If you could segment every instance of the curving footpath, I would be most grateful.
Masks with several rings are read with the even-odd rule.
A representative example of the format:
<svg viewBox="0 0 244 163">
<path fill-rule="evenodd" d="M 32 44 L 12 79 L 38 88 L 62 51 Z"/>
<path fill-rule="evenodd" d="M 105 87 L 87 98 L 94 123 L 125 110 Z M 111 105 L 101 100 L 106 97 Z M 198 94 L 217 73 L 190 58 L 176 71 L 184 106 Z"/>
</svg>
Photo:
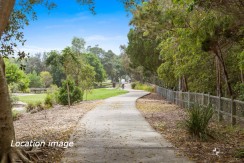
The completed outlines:
<svg viewBox="0 0 244 163">
<path fill-rule="evenodd" d="M 183 163 L 192 162 L 187 159 L 182 157 L 178 157 L 175 155 L 173 146 L 168 142 L 158 133 L 154 130 L 135 107 L 135 103 L 137 99 L 147 94 L 147 92 L 128 89 L 130 93 L 106 99 L 104 103 L 86 114 L 79 122 L 76 130 L 72 138 L 74 143 L 74 147 L 66 149 L 62 163 L 90 163 L 88 162 L 96 163 L 135 163 L 159 163 L 163 162 L 168 163 Z"/>
</svg>

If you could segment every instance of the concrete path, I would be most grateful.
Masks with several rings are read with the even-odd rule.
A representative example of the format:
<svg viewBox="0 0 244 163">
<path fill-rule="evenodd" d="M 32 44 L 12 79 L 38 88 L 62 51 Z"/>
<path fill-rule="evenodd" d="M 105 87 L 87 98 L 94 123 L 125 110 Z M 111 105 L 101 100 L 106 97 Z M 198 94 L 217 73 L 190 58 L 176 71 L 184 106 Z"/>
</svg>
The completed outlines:
<svg viewBox="0 0 244 163">
<path fill-rule="evenodd" d="M 65 152 L 62 162 L 67 163 L 90 163 L 88 162 L 97 163 L 136 163 L 158 163 L 162 162 L 169 163 L 182 163 L 191 162 L 184 158 L 175 157 L 174 150 L 171 144 L 166 141 L 161 135 L 154 130 L 135 107 L 135 102 L 138 98 L 147 94 L 148 92 L 131 90 L 128 94 L 118 96 L 106 99 L 104 103 L 86 114 L 80 121 L 72 139 L 74 142 L 74 147 L 68 148 Z"/>
</svg>

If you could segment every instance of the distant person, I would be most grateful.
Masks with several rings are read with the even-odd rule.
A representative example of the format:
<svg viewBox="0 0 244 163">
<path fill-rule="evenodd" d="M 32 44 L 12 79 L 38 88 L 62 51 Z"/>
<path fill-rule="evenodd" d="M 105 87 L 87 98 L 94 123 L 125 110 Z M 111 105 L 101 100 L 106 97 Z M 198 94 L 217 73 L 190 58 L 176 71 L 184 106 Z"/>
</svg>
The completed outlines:
<svg viewBox="0 0 244 163">
<path fill-rule="evenodd" d="M 125 83 L 126 83 L 124 78 L 123 80 L 122 78 L 121 82 L 122 86 L 122 89 L 124 89 Z"/>
</svg>

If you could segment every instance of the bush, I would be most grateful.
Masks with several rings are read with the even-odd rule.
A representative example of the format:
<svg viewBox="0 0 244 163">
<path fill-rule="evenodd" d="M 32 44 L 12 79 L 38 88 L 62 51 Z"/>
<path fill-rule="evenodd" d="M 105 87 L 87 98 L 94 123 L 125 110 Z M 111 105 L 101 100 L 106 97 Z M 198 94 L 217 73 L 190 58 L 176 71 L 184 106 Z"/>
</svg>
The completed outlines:
<svg viewBox="0 0 244 163">
<path fill-rule="evenodd" d="M 206 107 L 198 105 L 195 105 L 189 109 L 188 112 L 188 116 L 184 123 L 190 134 L 194 137 L 196 137 L 202 139 L 206 139 L 209 134 L 208 127 L 210 120 L 212 117 L 214 113 L 214 111 L 211 106 Z"/>
<path fill-rule="evenodd" d="M 13 120 L 15 120 L 13 121 L 17 120 L 21 117 L 21 113 L 20 113 L 17 111 L 12 111 Z"/>
<path fill-rule="evenodd" d="M 26 107 L 26 111 L 29 112 L 35 109 L 35 104 L 31 103 L 28 103 Z"/>
<path fill-rule="evenodd" d="M 131 86 L 132 89 L 135 89 L 136 85 L 136 83 L 132 83 Z"/>
<path fill-rule="evenodd" d="M 49 108 L 53 107 L 53 106 L 55 102 L 54 96 L 51 94 L 47 94 L 46 98 L 45 99 L 44 103 L 47 108 Z"/>
<path fill-rule="evenodd" d="M 17 93 L 19 90 L 19 85 L 16 83 L 10 83 L 8 86 L 11 93 Z"/>
<path fill-rule="evenodd" d="M 74 81 L 70 80 L 66 80 L 62 82 L 62 87 L 60 89 L 58 97 L 59 102 L 63 105 L 68 105 L 68 97 L 67 86 L 67 82 L 68 82 L 70 94 L 70 104 L 73 104 L 74 102 L 78 102 L 83 100 L 83 93 L 79 87 L 78 89 L 77 85 L 76 87 Z"/>
<path fill-rule="evenodd" d="M 41 111 L 45 109 L 42 103 L 43 102 L 38 102 L 34 104 L 32 103 L 28 103 L 26 109 L 27 112 L 35 113 Z"/>
<path fill-rule="evenodd" d="M 134 82 L 135 86 L 133 84 L 132 89 L 140 90 L 144 90 L 150 92 L 155 92 L 155 87 L 145 84 L 139 83 L 135 83 Z"/>
<path fill-rule="evenodd" d="M 11 94 L 10 93 L 10 97 L 11 103 L 12 105 L 18 101 L 19 101 L 19 98 L 18 97 Z"/>
<path fill-rule="evenodd" d="M 244 148 L 240 148 L 242 149 L 238 149 L 236 152 L 235 157 L 240 158 L 244 158 Z"/>
<path fill-rule="evenodd" d="M 51 85 L 47 92 L 47 96 L 46 96 L 44 101 L 45 107 L 49 108 L 54 107 L 52 106 L 58 102 L 58 93 L 59 95 L 58 87 L 55 85 Z"/>
</svg>

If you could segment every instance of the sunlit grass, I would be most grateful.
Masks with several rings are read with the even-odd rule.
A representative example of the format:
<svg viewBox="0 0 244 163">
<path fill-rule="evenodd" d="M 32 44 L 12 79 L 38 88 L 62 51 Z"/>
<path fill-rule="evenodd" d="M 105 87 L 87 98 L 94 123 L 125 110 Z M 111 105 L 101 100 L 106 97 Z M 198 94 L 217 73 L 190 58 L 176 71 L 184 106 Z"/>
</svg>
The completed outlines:
<svg viewBox="0 0 244 163">
<path fill-rule="evenodd" d="M 113 89 L 99 88 L 101 89 L 96 89 L 92 90 L 92 92 L 87 94 L 87 100 L 95 100 L 104 99 L 115 96 L 127 93 L 129 91 L 118 89 Z M 86 94 L 85 92 L 84 97 L 83 99 L 86 100 Z"/>
<path fill-rule="evenodd" d="M 18 96 L 19 101 L 26 103 L 34 103 L 32 104 L 39 103 L 43 103 L 47 94 L 36 94 L 32 95 L 20 96 Z"/>
</svg>

